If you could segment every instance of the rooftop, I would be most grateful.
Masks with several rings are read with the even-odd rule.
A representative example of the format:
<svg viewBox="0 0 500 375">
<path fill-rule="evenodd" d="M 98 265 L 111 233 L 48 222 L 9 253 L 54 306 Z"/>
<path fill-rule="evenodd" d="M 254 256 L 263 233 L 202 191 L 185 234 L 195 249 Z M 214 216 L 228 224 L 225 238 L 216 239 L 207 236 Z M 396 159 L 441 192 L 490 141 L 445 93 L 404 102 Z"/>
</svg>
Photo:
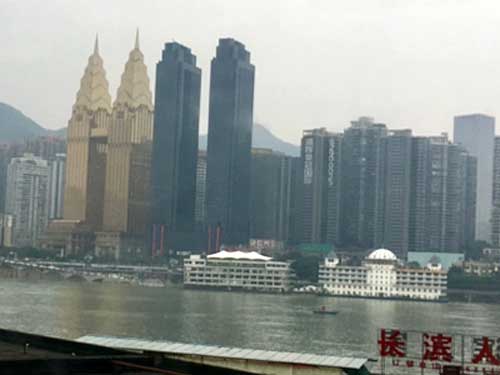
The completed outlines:
<svg viewBox="0 0 500 375">
<path fill-rule="evenodd" d="M 266 363 L 304 365 L 339 368 L 351 370 L 358 370 L 364 367 L 369 360 L 365 358 L 342 357 L 327 355 L 321 355 L 302 353 L 270 351 L 265 350 L 215 346 L 179 343 L 164 341 L 153 341 L 141 339 L 98 336 L 87 335 L 78 339 L 79 342 L 104 346 L 117 349 L 118 348 L 132 350 L 152 351 L 180 355 L 211 357 L 218 357 L 230 360 L 230 359 L 253 361 L 261 361 Z"/>
<path fill-rule="evenodd" d="M 367 259 L 372 260 L 391 260 L 396 261 L 397 259 L 396 255 L 391 251 L 387 249 L 382 248 L 380 249 L 375 250 L 368 255 Z"/>
<path fill-rule="evenodd" d="M 224 250 L 217 253 L 211 254 L 206 257 L 209 259 L 223 259 L 246 260 L 253 260 L 268 261 L 272 259 L 271 257 L 264 256 L 254 251 L 249 252 L 237 251 L 226 251 Z"/>
</svg>

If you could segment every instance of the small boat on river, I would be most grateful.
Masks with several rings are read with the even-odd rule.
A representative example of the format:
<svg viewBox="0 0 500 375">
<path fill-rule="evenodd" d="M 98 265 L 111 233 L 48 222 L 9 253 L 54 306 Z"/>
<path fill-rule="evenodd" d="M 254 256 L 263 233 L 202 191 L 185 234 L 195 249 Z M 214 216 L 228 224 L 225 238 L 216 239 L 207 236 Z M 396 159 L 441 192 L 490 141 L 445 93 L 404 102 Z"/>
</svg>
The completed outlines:
<svg viewBox="0 0 500 375">
<path fill-rule="evenodd" d="M 313 310 L 313 313 L 316 314 L 330 315 L 334 315 L 338 314 L 338 311 L 334 310 L 328 310 L 324 307 L 326 306 L 321 306 L 321 308 L 317 310 Z"/>
</svg>

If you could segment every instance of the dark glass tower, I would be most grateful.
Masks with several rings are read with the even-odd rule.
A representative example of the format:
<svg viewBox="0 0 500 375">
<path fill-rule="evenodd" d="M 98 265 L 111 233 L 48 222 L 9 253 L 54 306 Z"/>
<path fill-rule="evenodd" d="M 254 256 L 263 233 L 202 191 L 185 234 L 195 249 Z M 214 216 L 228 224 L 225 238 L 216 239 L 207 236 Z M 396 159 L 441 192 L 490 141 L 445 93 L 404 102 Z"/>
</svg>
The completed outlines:
<svg viewBox="0 0 500 375">
<path fill-rule="evenodd" d="M 236 40 L 227 38 L 219 40 L 216 55 L 211 64 L 209 118 L 207 157 L 207 213 L 210 242 L 216 241 L 209 246 L 209 250 L 217 250 L 221 244 L 232 245 L 247 244 L 249 239 L 249 217 L 252 130 L 253 118 L 254 79 L 255 69 L 250 62 L 250 53 L 246 50 L 244 45 Z"/>
<path fill-rule="evenodd" d="M 166 238 L 171 238 L 175 232 L 190 232 L 194 230 L 195 201 L 196 193 L 196 177 L 198 149 L 199 113 L 201 81 L 201 71 L 196 65 L 196 57 L 192 54 L 190 49 L 178 43 L 165 43 L 161 61 L 157 63 L 156 78 L 152 172 L 153 210 L 153 251 L 161 251 L 165 249 Z"/>
</svg>

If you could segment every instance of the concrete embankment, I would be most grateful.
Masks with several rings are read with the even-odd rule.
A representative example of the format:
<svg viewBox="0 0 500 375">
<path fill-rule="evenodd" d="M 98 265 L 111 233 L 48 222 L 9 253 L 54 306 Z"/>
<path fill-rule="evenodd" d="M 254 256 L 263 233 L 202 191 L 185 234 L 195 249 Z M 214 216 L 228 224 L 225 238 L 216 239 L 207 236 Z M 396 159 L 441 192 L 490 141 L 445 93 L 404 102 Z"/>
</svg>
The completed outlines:
<svg viewBox="0 0 500 375">
<path fill-rule="evenodd" d="M 42 280 L 53 281 L 63 280 L 64 278 L 61 274 L 56 271 L 46 270 L 48 271 L 42 271 L 38 269 L 31 268 L 27 268 L 15 267 L 7 265 L 0 265 L 0 278 L 24 279 L 30 281 Z"/>
</svg>

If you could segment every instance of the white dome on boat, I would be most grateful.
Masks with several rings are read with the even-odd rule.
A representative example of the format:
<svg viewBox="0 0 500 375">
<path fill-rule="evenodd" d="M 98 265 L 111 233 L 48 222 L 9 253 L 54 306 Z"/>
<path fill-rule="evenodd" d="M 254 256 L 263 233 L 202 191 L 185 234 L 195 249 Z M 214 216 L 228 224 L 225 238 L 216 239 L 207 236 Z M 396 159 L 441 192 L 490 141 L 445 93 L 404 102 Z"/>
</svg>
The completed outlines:
<svg viewBox="0 0 500 375">
<path fill-rule="evenodd" d="M 374 260 L 391 260 L 396 261 L 397 259 L 396 255 L 391 251 L 387 249 L 382 248 L 373 251 L 368 255 L 367 259 Z"/>
</svg>

